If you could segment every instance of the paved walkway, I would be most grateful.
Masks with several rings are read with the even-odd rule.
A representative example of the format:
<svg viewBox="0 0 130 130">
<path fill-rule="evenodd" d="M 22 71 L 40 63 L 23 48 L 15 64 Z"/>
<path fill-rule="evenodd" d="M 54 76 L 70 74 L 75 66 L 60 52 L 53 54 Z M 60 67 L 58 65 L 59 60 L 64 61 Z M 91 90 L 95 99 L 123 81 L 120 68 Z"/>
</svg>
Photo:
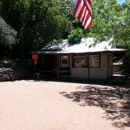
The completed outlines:
<svg viewBox="0 0 130 130">
<path fill-rule="evenodd" d="M 35 81 L 26 81 L 22 81 L 8 82 L 0 82 L 0 130 L 130 130 L 130 103 L 127 96 L 130 90 L 123 87 L 111 86 L 105 86 L 86 84 L 70 83 Z"/>
</svg>

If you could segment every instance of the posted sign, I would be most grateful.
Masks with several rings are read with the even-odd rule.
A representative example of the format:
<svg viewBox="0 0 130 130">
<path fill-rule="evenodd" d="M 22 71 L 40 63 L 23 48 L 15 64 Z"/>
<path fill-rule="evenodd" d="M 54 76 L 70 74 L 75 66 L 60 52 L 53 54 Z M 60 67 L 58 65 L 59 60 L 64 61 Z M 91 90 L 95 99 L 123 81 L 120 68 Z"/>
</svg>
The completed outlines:
<svg viewBox="0 0 130 130">
<path fill-rule="evenodd" d="M 35 66 L 37 63 L 38 55 L 36 54 L 32 54 L 32 58 L 34 61 Z"/>
<path fill-rule="evenodd" d="M 36 54 L 32 54 L 32 58 L 33 60 L 38 59 L 38 55 Z"/>
</svg>

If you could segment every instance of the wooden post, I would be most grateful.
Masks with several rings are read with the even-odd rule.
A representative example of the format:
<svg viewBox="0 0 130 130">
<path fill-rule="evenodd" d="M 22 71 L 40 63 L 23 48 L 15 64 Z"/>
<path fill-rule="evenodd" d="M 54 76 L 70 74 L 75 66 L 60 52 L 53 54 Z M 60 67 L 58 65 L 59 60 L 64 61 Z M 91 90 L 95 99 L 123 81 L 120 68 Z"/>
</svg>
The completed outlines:
<svg viewBox="0 0 130 130">
<path fill-rule="evenodd" d="M 33 76 L 35 80 L 36 76 L 36 65 L 34 63 L 34 76 Z"/>
<path fill-rule="evenodd" d="M 69 63 L 68 62 L 69 67 L 71 66 L 70 63 L 70 53 L 68 56 L 68 61 Z M 70 70 L 69 68 L 69 72 L 70 73 L 71 68 Z M 70 78 L 70 74 L 69 74 L 69 78 Z"/>
<path fill-rule="evenodd" d="M 89 59 L 89 54 L 88 56 L 88 81 L 90 78 L 90 70 Z"/>
<path fill-rule="evenodd" d="M 129 74 L 129 59 L 125 54 L 124 64 L 125 62 L 125 76 L 126 84 L 128 82 Z"/>
<path fill-rule="evenodd" d="M 60 70 L 61 66 L 61 55 L 59 55 L 60 64 L 59 67 L 59 77 L 62 77 L 60 76 L 61 72 L 61 68 Z"/>
<path fill-rule="evenodd" d="M 32 58 L 34 62 L 34 79 L 36 75 L 36 68 L 38 56 L 37 54 L 32 54 Z"/>
</svg>

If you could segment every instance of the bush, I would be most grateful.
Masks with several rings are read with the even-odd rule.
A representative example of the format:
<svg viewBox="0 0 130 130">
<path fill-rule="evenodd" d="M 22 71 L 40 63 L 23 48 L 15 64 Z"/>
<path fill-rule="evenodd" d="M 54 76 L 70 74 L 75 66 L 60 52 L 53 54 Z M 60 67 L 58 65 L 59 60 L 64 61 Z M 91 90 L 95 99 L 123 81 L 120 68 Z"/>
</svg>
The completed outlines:
<svg viewBox="0 0 130 130">
<path fill-rule="evenodd" d="M 17 38 L 17 32 L 11 27 L 6 23 L 2 17 L 0 17 L 0 44 L 4 45 L 5 46 L 10 46 L 11 48 L 11 45 L 16 44 L 17 40 L 16 36 Z"/>
<path fill-rule="evenodd" d="M 4 66 L 3 67 L 5 66 L 6 69 L 6 65 L 7 63 L 8 65 L 7 66 L 9 66 L 8 69 L 9 67 L 15 70 L 23 69 L 31 71 L 33 71 L 33 64 L 31 60 L 27 60 L 13 59 L 0 59 L 0 64 Z"/>
<path fill-rule="evenodd" d="M 27 61 L 16 59 L 11 61 L 12 67 L 11 68 L 15 70 L 24 69 L 31 71 L 33 70 L 33 66 L 30 60 L 25 60 Z"/>
</svg>

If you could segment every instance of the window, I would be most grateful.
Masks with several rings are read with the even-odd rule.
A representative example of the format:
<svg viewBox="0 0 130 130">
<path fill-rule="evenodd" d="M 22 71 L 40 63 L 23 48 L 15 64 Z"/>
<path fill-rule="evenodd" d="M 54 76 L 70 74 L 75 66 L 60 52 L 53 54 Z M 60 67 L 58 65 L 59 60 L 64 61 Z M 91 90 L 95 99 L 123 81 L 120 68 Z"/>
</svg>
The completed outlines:
<svg viewBox="0 0 130 130">
<path fill-rule="evenodd" d="M 83 56 L 85 57 L 81 56 L 73 56 L 73 62 L 72 67 L 81 68 L 87 67 L 87 57 Z"/>
<path fill-rule="evenodd" d="M 63 55 L 62 57 L 61 55 L 62 63 L 63 64 L 68 64 L 68 56 L 67 55 Z"/>
<path fill-rule="evenodd" d="M 95 68 L 99 68 L 100 66 L 100 56 L 98 55 L 90 55 L 89 58 L 89 67 Z"/>
</svg>

